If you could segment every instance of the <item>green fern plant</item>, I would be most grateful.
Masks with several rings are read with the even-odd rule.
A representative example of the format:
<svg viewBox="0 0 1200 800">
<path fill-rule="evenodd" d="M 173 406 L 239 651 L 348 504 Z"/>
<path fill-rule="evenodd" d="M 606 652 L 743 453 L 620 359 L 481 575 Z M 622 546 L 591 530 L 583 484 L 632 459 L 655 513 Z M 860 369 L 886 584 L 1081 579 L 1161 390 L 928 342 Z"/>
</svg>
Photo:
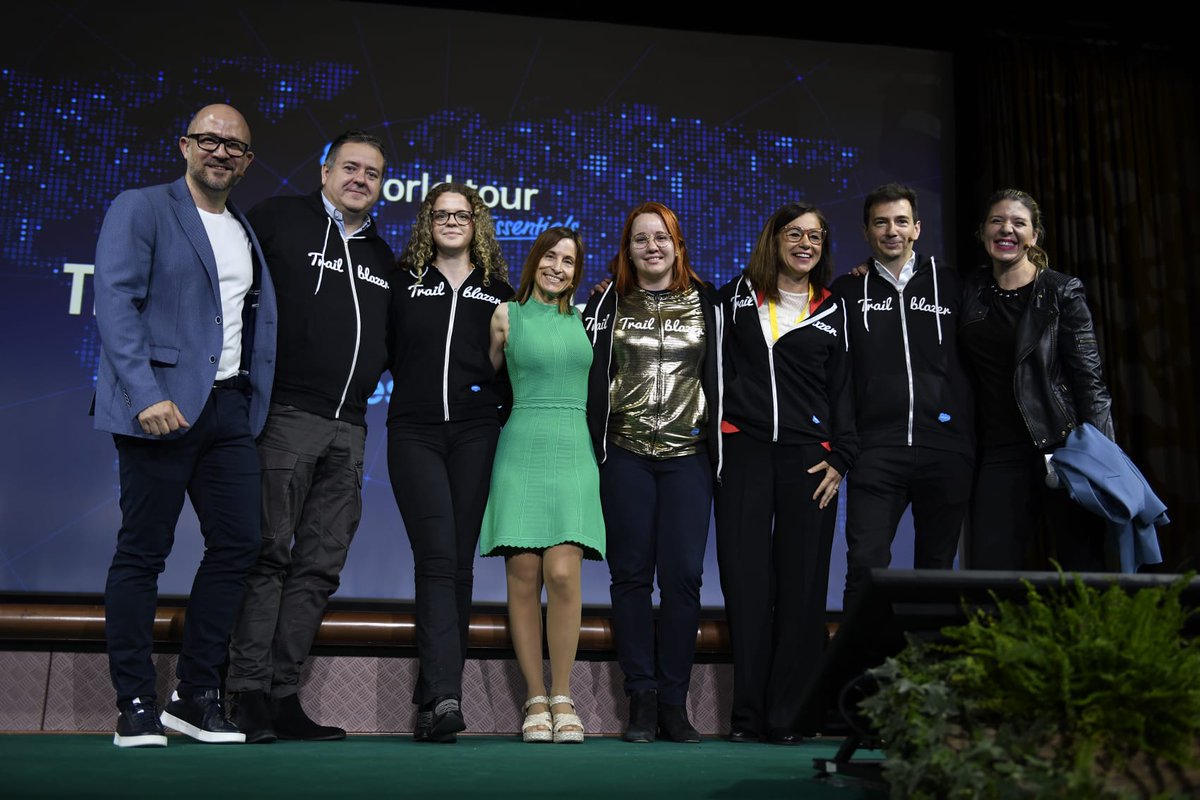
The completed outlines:
<svg viewBox="0 0 1200 800">
<path fill-rule="evenodd" d="M 1167 587 L 1146 588 L 1131 595 L 1114 585 L 1102 591 L 1065 577 L 1057 590 L 1041 593 L 1028 583 L 1026 604 L 998 601 L 995 612 L 971 611 L 965 625 L 943 630 L 944 644 L 916 643 L 872 672 L 880 690 L 860 704 L 886 743 L 885 773 L 895 797 L 979 798 L 1163 796 L 1192 796 L 1200 779 L 1200 641 L 1182 639 L 1182 631 L 1191 614 L 1179 601 L 1190 575 Z"/>
</svg>

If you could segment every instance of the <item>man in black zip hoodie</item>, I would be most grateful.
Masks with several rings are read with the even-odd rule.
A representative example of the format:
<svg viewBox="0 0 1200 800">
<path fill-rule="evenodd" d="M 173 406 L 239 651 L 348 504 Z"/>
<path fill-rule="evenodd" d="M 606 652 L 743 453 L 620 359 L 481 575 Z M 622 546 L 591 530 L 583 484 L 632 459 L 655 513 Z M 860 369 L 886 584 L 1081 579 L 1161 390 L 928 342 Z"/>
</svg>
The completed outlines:
<svg viewBox="0 0 1200 800">
<path fill-rule="evenodd" d="M 259 237 L 279 298 L 279 340 L 274 389 L 266 425 L 258 443 L 262 474 L 262 550 L 249 578 L 240 619 L 231 643 L 227 687 L 232 696 L 232 718 L 250 742 L 267 743 L 279 738 L 317 740 L 344 738 L 344 729 L 314 723 L 304 712 L 298 698 L 299 675 L 340 574 L 360 518 L 366 407 L 387 361 L 387 324 L 394 256 L 368 213 L 380 197 L 385 161 L 382 142 L 363 131 L 346 131 L 332 142 L 321 170 L 321 190 L 307 196 L 272 197 L 251 210 L 249 219 Z"/>
<path fill-rule="evenodd" d="M 856 421 L 861 449 L 848 481 L 846 530 L 848 567 L 843 608 L 849 611 L 871 568 L 889 566 L 892 542 L 905 507 L 912 504 L 915 533 L 914 567 L 951 569 L 968 503 L 973 469 L 973 412 L 969 384 L 958 354 L 956 333 L 960 308 L 961 282 L 958 273 L 945 262 L 913 252 L 920 232 L 916 193 L 910 187 L 889 183 L 869 193 L 864 203 L 864 233 L 873 254 L 865 275 L 845 275 L 830 287 L 847 305 L 855 394 Z"/>
</svg>

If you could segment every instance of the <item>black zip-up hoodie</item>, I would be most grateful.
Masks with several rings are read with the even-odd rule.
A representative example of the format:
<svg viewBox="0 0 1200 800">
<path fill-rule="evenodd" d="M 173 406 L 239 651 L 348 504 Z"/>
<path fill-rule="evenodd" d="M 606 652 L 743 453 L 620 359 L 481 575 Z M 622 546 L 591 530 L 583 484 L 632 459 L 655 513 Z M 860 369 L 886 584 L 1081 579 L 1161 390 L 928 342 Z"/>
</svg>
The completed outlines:
<svg viewBox="0 0 1200 800">
<path fill-rule="evenodd" d="M 844 476 L 853 465 L 858 448 L 854 422 L 853 396 L 844 304 L 827 290 L 807 318 L 768 347 L 758 316 L 759 296 L 744 273 L 719 290 L 725 315 L 722 383 L 723 419 L 745 434 L 762 441 L 784 444 L 828 444 L 827 462 Z"/>
<path fill-rule="evenodd" d="M 614 280 L 603 292 L 590 296 L 583 315 L 583 321 L 594 351 L 594 355 L 589 377 L 587 411 L 588 423 L 598 463 L 603 464 L 607 458 L 607 431 L 610 412 L 610 386 L 618 368 L 612 357 L 613 335 L 618 299 Z M 708 410 L 707 437 L 709 457 L 715 468 L 718 460 L 719 410 L 719 368 L 721 349 L 721 329 L 724 321 L 715 291 L 710 284 L 693 281 L 692 284 L 698 294 L 705 325 L 705 356 L 700 380 Z"/>
<path fill-rule="evenodd" d="M 305 196 L 283 196 L 266 199 L 247 214 L 260 243 L 276 290 L 279 311 L 278 350 L 271 402 L 293 405 L 312 414 L 365 426 L 365 408 L 387 363 L 387 319 L 395 257 L 373 221 L 344 240 L 337 224 L 328 214 L 319 191 Z"/>
<path fill-rule="evenodd" d="M 973 401 L 969 378 L 961 361 L 957 343 L 957 329 L 960 323 L 962 281 L 956 270 L 944 262 L 918 254 L 911 279 L 899 291 L 871 263 L 867 277 L 845 275 L 834 281 L 830 289 L 843 300 L 847 311 L 854 379 L 856 424 L 861 446 L 921 446 L 961 453 L 972 459 L 974 450 Z"/>
<path fill-rule="evenodd" d="M 387 419 L 421 423 L 433 423 L 501 416 L 502 408 L 511 405 L 511 391 L 502 375 L 498 378 L 489 356 L 491 318 L 498 305 L 514 297 L 512 286 L 495 277 L 484 287 L 482 269 L 474 268 L 456 291 L 437 268 L 429 264 L 419 280 L 419 272 L 397 269 L 392 298 L 392 358 L 390 366 L 394 384 Z"/>
</svg>

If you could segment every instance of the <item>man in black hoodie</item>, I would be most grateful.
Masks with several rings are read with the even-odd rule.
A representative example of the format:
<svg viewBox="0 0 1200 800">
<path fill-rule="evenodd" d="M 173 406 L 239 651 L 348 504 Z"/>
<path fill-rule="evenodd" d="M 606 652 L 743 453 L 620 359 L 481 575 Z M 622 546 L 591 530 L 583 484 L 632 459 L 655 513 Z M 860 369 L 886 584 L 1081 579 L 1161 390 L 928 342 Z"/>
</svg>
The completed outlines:
<svg viewBox="0 0 1200 800">
<path fill-rule="evenodd" d="M 304 713 L 298 698 L 299 675 L 340 574 L 360 518 L 367 403 L 387 362 L 387 321 L 394 257 L 368 212 L 380 198 L 385 162 L 381 140 L 362 131 L 346 131 L 331 143 L 321 171 L 321 190 L 307 196 L 273 197 L 252 209 L 248 217 L 260 240 L 279 298 L 278 352 L 273 393 L 266 425 L 258 443 L 262 474 L 262 550 L 248 580 L 240 620 L 231 643 L 227 687 L 232 697 L 232 718 L 250 742 L 267 743 L 279 738 L 315 740 L 343 739 L 344 729 L 316 724 Z"/>
<path fill-rule="evenodd" d="M 957 272 L 943 261 L 913 252 L 920 232 L 916 193 L 910 187 L 889 183 L 869 193 L 863 205 L 864 234 L 873 254 L 864 274 L 843 275 L 830 288 L 843 298 L 847 310 L 855 392 L 855 415 L 861 450 L 848 478 L 846 533 L 848 548 L 844 609 L 849 611 L 871 568 L 889 566 L 895 530 L 907 505 L 912 505 L 915 534 L 914 567 L 951 569 L 968 503 L 973 469 L 973 412 L 968 378 L 959 359 L 956 336 L 960 306 L 961 282 Z"/>
</svg>

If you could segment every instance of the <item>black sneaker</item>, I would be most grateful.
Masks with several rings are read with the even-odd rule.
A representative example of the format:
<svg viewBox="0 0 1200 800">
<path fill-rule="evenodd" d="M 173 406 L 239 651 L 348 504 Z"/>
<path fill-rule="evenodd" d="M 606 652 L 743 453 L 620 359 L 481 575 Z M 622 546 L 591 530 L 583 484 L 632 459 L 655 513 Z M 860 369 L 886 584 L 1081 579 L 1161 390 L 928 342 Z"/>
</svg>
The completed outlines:
<svg viewBox="0 0 1200 800">
<path fill-rule="evenodd" d="M 205 743 L 245 743 L 245 735 L 225 717 L 220 691 L 215 688 L 203 692 L 182 697 L 177 692 L 173 692 L 171 701 L 162 713 L 161 720 L 163 725 Z"/>
<path fill-rule="evenodd" d="M 340 727 L 320 725 L 309 718 L 302 708 L 297 693 L 280 698 L 272 698 L 272 726 L 279 739 L 292 740 L 324 741 L 345 739 L 346 731 Z"/>
<path fill-rule="evenodd" d="M 246 744 L 274 743 L 278 738 L 272 726 L 268 703 L 269 697 L 265 691 L 244 691 L 230 694 L 230 720 L 246 736 Z"/>
<path fill-rule="evenodd" d="M 158 718 L 158 711 L 154 697 L 142 697 L 119 705 L 120 714 L 117 723 L 113 743 L 119 747 L 164 747 L 168 744 L 165 731 Z"/>
<path fill-rule="evenodd" d="M 450 696 L 437 699 L 434 703 L 428 737 L 426 741 L 437 743 L 453 743 L 457 740 L 456 734 L 465 729 L 465 722 L 461 712 L 461 705 L 458 698 Z"/>
<path fill-rule="evenodd" d="M 428 742 L 433 723 L 433 710 L 427 711 L 418 711 L 416 722 L 413 733 L 413 738 L 414 742 Z"/>
</svg>

